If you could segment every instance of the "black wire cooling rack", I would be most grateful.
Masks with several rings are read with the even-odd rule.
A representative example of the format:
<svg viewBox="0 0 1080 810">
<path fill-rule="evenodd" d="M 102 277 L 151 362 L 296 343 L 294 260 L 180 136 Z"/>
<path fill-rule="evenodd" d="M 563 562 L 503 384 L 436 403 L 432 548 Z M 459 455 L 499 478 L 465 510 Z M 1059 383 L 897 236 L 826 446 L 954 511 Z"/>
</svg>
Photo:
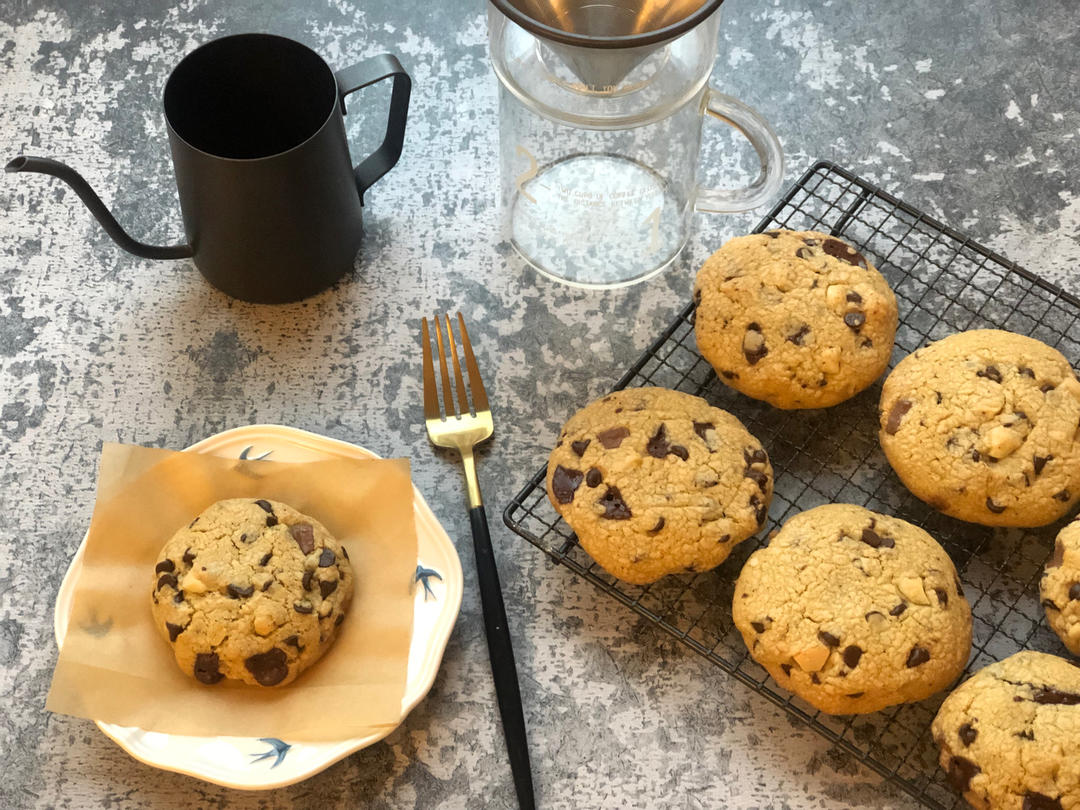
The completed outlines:
<svg viewBox="0 0 1080 810">
<path fill-rule="evenodd" d="M 929 727 L 945 695 L 867 715 L 829 717 L 782 689 L 750 657 L 730 617 L 734 582 L 745 560 L 773 530 L 795 513 L 829 502 L 856 503 L 919 524 L 944 545 L 957 566 L 973 611 L 973 652 L 965 675 L 1024 648 L 1068 655 L 1045 623 L 1038 593 L 1039 576 L 1060 524 L 1037 530 L 994 530 L 947 518 L 911 495 L 891 470 L 877 441 L 880 384 L 831 409 L 783 412 L 725 387 L 696 349 L 690 303 L 613 387 L 661 386 L 691 393 L 735 414 L 766 447 L 775 471 L 775 492 L 766 529 L 740 545 L 720 568 L 700 574 L 670 576 L 648 586 L 633 586 L 612 578 L 589 558 L 546 499 L 544 467 L 539 470 L 503 512 L 510 529 L 796 717 L 927 806 L 945 809 L 963 805 L 940 771 Z M 829 232 L 854 244 L 885 274 L 896 294 L 901 317 L 891 364 L 923 345 L 957 331 L 978 328 L 999 328 L 1030 335 L 1060 350 L 1075 365 L 1080 359 L 1080 300 L 832 163 L 820 161 L 807 172 L 755 229 L 783 228 Z"/>
</svg>

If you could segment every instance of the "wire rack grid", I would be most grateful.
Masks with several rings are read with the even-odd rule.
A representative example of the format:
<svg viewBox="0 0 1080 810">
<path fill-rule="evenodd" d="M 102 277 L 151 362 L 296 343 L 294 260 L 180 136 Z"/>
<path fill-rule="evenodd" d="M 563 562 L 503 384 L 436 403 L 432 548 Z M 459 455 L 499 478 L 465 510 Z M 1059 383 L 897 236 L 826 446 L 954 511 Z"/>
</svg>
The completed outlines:
<svg viewBox="0 0 1080 810">
<path fill-rule="evenodd" d="M 670 576 L 648 586 L 633 586 L 613 578 L 591 560 L 547 500 L 543 466 L 505 509 L 504 522 L 517 534 L 790 713 L 927 806 L 946 810 L 963 805 L 939 769 L 929 726 L 945 694 L 867 715 L 828 716 L 781 688 L 750 657 L 730 618 L 734 583 L 746 558 L 792 515 L 823 503 L 847 502 L 894 515 L 927 529 L 952 555 L 973 611 L 973 650 L 964 678 L 983 666 L 1025 648 L 1068 654 L 1044 621 L 1037 582 L 1061 524 L 1034 530 L 994 530 L 947 518 L 911 495 L 892 471 L 877 441 L 880 383 L 832 409 L 785 412 L 746 397 L 723 385 L 695 347 L 692 303 L 686 306 L 613 388 L 655 385 L 691 393 L 735 414 L 766 447 L 775 472 L 775 490 L 767 525 L 757 536 L 739 545 L 724 564 L 710 573 Z M 999 328 L 1030 335 L 1060 350 L 1075 367 L 1080 356 L 1080 299 L 1047 282 L 840 167 L 823 161 L 810 168 L 754 230 L 781 228 L 829 232 L 857 246 L 885 275 L 897 296 L 900 318 L 891 365 L 926 343 L 958 331 L 977 328 Z"/>
</svg>

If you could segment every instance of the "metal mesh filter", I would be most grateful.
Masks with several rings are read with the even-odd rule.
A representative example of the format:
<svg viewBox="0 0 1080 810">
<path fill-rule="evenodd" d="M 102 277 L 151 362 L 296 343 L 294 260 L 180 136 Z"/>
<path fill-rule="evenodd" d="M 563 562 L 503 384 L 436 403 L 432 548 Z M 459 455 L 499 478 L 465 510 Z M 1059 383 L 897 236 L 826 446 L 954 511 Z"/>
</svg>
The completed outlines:
<svg viewBox="0 0 1080 810">
<path fill-rule="evenodd" d="M 991 529 L 942 516 L 909 493 L 890 468 L 877 440 L 880 382 L 849 401 L 825 410 L 781 411 L 744 396 L 723 385 L 695 347 L 692 304 L 687 306 L 614 387 L 656 385 L 696 394 L 735 414 L 766 447 L 775 470 L 775 492 L 767 525 L 757 536 L 739 545 L 722 567 L 701 574 L 670 576 L 648 586 L 632 586 L 610 577 L 581 550 L 573 533 L 548 503 L 543 466 L 504 510 L 504 521 L 510 529 L 796 717 L 930 808 L 952 808 L 964 805 L 940 771 L 929 726 L 946 694 L 862 716 L 826 716 L 781 688 L 750 657 L 730 618 L 734 583 L 744 562 L 774 529 L 798 512 L 829 502 L 847 502 L 894 515 L 924 528 L 944 546 L 956 564 L 973 611 L 973 651 L 965 675 L 1024 648 L 1068 655 L 1045 622 L 1038 592 L 1039 576 L 1061 523 L 1037 530 Z M 1075 367 L 1080 360 L 1080 299 L 1044 281 L 834 164 L 822 161 L 811 168 L 760 223 L 757 232 L 771 228 L 810 229 L 831 233 L 852 243 L 880 269 L 896 293 L 901 316 L 891 365 L 923 345 L 964 329 L 999 328 L 1030 335 L 1060 350 Z"/>
</svg>

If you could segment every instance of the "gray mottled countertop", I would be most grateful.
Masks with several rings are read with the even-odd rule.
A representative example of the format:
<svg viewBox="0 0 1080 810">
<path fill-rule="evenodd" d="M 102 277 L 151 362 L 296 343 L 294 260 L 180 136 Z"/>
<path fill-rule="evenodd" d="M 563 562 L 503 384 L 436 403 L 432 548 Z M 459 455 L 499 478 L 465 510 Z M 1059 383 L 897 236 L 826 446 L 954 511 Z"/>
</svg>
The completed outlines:
<svg viewBox="0 0 1080 810">
<path fill-rule="evenodd" d="M 4 807 L 509 807 L 513 796 L 491 683 L 456 458 L 431 453 L 420 422 L 417 317 L 435 310 L 464 310 L 494 399 L 498 432 L 479 462 L 487 501 L 499 509 L 538 466 L 569 410 L 607 389 L 686 299 L 694 268 L 724 238 L 749 229 L 761 214 L 697 218 L 690 247 L 671 271 L 626 291 L 586 293 L 554 285 L 525 269 L 498 238 L 496 84 L 487 59 L 485 11 L 482 0 L 183 0 L 124 0 L 102 6 L 68 0 L 0 0 L 0 143 L 5 151 L 53 155 L 80 167 L 137 237 L 170 240 L 181 233 L 159 102 L 163 80 L 181 55 L 214 35 L 265 29 L 309 42 L 336 67 L 385 50 L 399 54 L 416 81 L 407 143 L 401 164 L 367 195 L 367 238 L 354 277 L 302 304 L 271 308 L 234 302 L 208 286 L 188 261 L 149 263 L 115 249 L 67 188 L 38 176 L 0 178 L 0 740 Z M 428 698 L 386 739 L 298 785 L 269 793 L 243 794 L 149 768 L 133 760 L 86 721 L 47 714 L 43 707 L 53 663 L 52 608 L 59 581 L 91 517 L 99 446 L 108 439 L 177 449 L 224 428 L 262 422 L 292 425 L 413 459 L 415 480 L 458 545 L 466 572 L 466 595 L 440 674 Z M 1072 291 L 1080 287 L 1080 36 L 1072 0 L 776 1 L 727 0 L 714 79 L 718 86 L 760 108 L 783 139 L 792 180 L 818 158 L 834 159 Z M 494 537 L 517 651 L 540 804 L 545 807 L 912 807 L 912 803 L 868 770 L 510 534 L 493 515 Z M 707 166 L 743 172 L 743 163 L 706 148 Z M 372 134 L 354 124 L 358 151 Z"/>
</svg>

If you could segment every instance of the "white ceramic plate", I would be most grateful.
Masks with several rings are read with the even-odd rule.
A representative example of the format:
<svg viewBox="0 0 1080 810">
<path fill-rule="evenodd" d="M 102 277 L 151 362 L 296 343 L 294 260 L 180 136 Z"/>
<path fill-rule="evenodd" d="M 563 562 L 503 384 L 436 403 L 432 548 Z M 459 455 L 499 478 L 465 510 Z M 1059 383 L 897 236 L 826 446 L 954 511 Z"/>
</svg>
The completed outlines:
<svg viewBox="0 0 1080 810">
<path fill-rule="evenodd" d="M 344 757 L 387 736 L 397 725 L 375 727 L 361 737 L 331 742 L 290 742 L 274 738 L 198 737 L 163 734 L 98 722 L 98 728 L 137 760 L 162 769 L 178 772 L 228 787 L 253 790 L 280 787 L 304 780 Z M 446 645 L 459 612 L 463 588 L 462 569 L 454 546 L 417 489 L 413 494 L 418 547 L 413 628 L 406 685 L 398 725 L 425 696 L 434 682 Z M 375 454 L 360 447 L 296 429 L 273 425 L 255 425 L 224 431 L 192 445 L 186 450 L 230 458 L 265 459 L 286 462 L 306 462 L 336 457 L 377 458 Z M 54 630 L 59 648 L 63 644 L 72 607 L 73 585 L 83 560 L 85 537 L 61 584 L 55 605 Z"/>
</svg>

